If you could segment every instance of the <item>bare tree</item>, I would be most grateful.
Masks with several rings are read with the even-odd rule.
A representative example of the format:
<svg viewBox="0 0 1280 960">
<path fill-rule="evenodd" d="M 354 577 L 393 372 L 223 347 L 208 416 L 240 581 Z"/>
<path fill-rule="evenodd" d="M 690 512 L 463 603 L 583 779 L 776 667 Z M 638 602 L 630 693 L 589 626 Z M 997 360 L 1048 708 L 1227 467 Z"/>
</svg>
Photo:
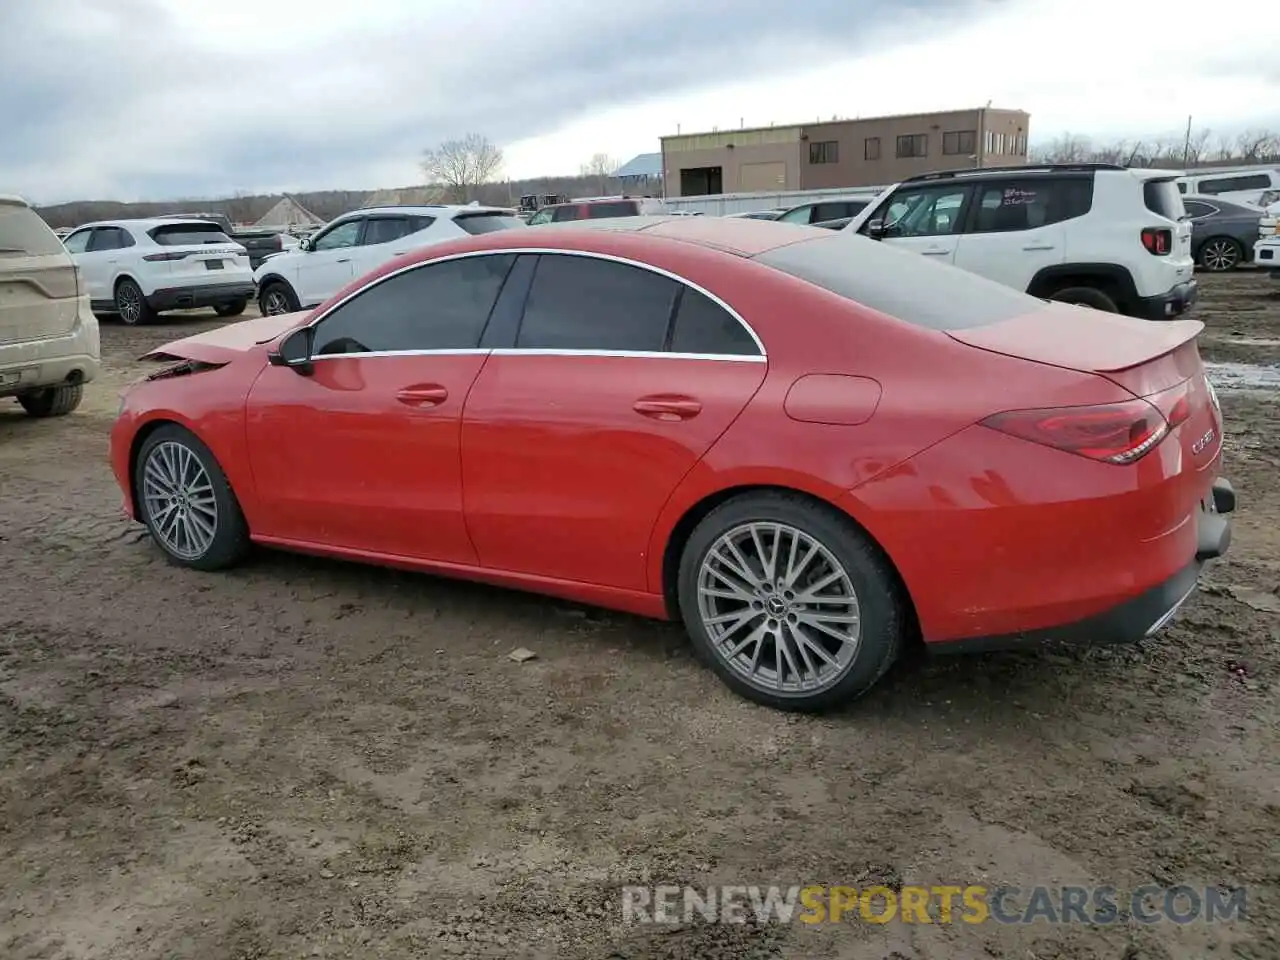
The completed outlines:
<svg viewBox="0 0 1280 960">
<path fill-rule="evenodd" d="M 620 166 L 619 162 L 608 154 L 601 152 L 593 155 L 588 162 L 580 166 L 580 172 L 583 177 L 594 179 L 598 185 L 598 193 L 602 195 L 607 192 L 608 181 L 615 176 Z"/>
<path fill-rule="evenodd" d="M 503 160 L 502 150 L 482 135 L 472 133 L 459 140 L 447 141 L 424 153 L 422 168 L 429 182 L 443 186 L 457 203 L 469 203 L 477 188 L 492 181 L 500 170 Z"/>
<path fill-rule="evenodd" d="M 1237 157 L 1246 162 L 1255 162 L 1270 159 L 1275 156 L 1280 145 L 1280 138 L 1272 131 L 1257 129 L 1243 131 L 1237 139 L 1235 153 Z"/>
<path fill-rule="evenodd" d="M 1032 150 L 1030 158 L 1033 162 L 1046 163 L 1074 163 L 1089 160 L 1094 151 L 1089 138 L 1067 133 L 1046 145 Z"/>
</svg>

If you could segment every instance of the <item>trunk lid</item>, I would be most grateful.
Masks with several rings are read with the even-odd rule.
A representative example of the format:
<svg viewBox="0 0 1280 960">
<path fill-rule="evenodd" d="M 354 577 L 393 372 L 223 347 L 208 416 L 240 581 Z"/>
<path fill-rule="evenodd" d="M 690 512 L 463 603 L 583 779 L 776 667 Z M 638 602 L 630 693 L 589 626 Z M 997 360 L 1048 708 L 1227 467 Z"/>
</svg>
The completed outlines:
<svg viewBox="0 0 1280 960">
<path fill-rule="evenodd" d="M 255 347 L 272 341 L 301 324 L 311 311 L 300 311 L 295 313 L 252 319 L 231 324 L 193 336 L 169 342 L 142 355 L 141 360 L 192 360 L 214 364 L 225 364 Z"/>
<path fill-rule="evenodd" d="M 24 203 L 0 197 L 0 345 L 63 336 L 73 329 L 77 321 L 80 308 L 77 269 L 62 243 L 38 215 Z"/>
</svg>

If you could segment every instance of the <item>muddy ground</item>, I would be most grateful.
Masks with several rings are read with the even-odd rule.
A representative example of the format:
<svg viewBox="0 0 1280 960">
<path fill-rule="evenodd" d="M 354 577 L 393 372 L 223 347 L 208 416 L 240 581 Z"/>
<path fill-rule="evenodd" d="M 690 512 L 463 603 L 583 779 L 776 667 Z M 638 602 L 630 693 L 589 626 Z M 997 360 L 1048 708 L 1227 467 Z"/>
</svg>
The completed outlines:
<svg viewBox="0 0 1280 960">
<path fill-rule="evenodd" d="M 782 715 L 739 701 L 691 658 L 678 628 L 482 587 L 268 552 L 228 575 L 177 570 L 124 518 L 105 459 L 118 388 L 144 369 L 133 359 L 148 347 L 218 322 L 199 314 L 138 330 L 103 324 L 106 373 L 73 416 L 39 423 L 6 402 L 0 413 L 0 955 L 4 960 L 335 957 L 814 958 L 865 960 L 1280 958 L 1280 595 L 1280 391 L 1241 391 L 1238 368 L 1218 369 L 1230 440 L 1226 467 L 1241 496 L 1234 547 L 1168 633 L 1138 649 L 1039 653 L 902 665 L 866 700 L 842 715 L 817 719 Z M 623 925 L 618 889 L 625 884 L 869 883 L 1204 885 L 1247 889 L 1249 918 L 1216 925 L 1123 922 L 1103 927 L 869 924 L 678 927 Z M 1280 296 L 1264 276 L 1205 279 L 1203 352 L 1213 362 L 1280 363 Z M 539 654 L 520 665 L 505 656 L 521 645 Z"/>
</svg>

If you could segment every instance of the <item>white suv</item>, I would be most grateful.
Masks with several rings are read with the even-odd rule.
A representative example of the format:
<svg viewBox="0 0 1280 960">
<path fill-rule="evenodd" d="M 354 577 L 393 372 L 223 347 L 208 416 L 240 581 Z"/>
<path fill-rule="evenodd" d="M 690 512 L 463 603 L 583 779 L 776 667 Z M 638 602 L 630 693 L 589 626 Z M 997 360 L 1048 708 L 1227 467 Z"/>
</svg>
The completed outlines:
<svg viewBox="0 0 1280 960">
<path fill-rule="evenodd" d="M 69 414 L 82 401 L 83 385 L 96 377 L 100 364 L 99 328 L 72 260 L 53 230 L 19 197 L 0 195 L 0 397 L 13 397 L 33 416 L 43 417 Z"/>
<path fill-rule="evenodd" d="M 164 310 L 212 307 L 222 318 L 240 315 L 253 297 L 255 288 L 246 248 L 227 237 L 220 226 L 209 221 L 163 218 L 105 221 L 79 226 L 63 242 L 78 266 L 95 313 L 116 315 L 128 325 L 146 323 Z"/>
<path fill-rule="evenodd" d="M 1176 185 L 1177 171 L 1126 168 L 1108 164 L 1064 164 L 951 171 L 914 177 L 888 189 L 844 228 L 929 256 L 1036 296 L 1154 320 L 1178 317 L 1197 299 L 1191 243 L 1192 228 Z"/>
<path fill-rule="evenodd" d="M 261 312 L 265 315 L 279 315 L 322 304 L 353 280 L 407 252 L 447 240 L 505 229 L 526 227 L 510 209 L 478 206 L 425 205 L 367 208 L 340 216 L 300 244 L 296 250 L 270 255 L 255 271 Z"/>
</svg>

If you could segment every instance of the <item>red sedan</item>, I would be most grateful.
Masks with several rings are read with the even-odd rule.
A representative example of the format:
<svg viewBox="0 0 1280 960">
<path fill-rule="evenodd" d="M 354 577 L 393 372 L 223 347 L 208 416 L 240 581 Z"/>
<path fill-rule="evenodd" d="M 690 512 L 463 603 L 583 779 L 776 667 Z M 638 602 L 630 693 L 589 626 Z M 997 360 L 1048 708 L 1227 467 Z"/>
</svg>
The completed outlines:
<svg viewBox="0 0 1280 960">
<path fill-rule="evenodd" d="M 1159 629 L 1194 588 L 1203 563 L 1227 550 L 1234 493 L 1220 477 L 1221 415 L 1197 349 L 1198 321 L 1152 322 L 1042 301 L 907 251 L 825 230 L 737 218 L 636 218 L 493 233 L 431 247 L 360 279 L 315 311 L 239 323 L 164 346 L 148 356 L 177 362 L 130 389 L 112 435 L 112 462 L 128 511 L 174 562 L 205 570 L 233 565 L 253 543 L 471 578 L 684 623 L 700 655 L 741 695 L 779 708 L 817 710 L 865 693 L 913 638 L 936 650 L 985 649 L 1058 638 L 1103 642 L 1139 639 Z"/>
</svg>

